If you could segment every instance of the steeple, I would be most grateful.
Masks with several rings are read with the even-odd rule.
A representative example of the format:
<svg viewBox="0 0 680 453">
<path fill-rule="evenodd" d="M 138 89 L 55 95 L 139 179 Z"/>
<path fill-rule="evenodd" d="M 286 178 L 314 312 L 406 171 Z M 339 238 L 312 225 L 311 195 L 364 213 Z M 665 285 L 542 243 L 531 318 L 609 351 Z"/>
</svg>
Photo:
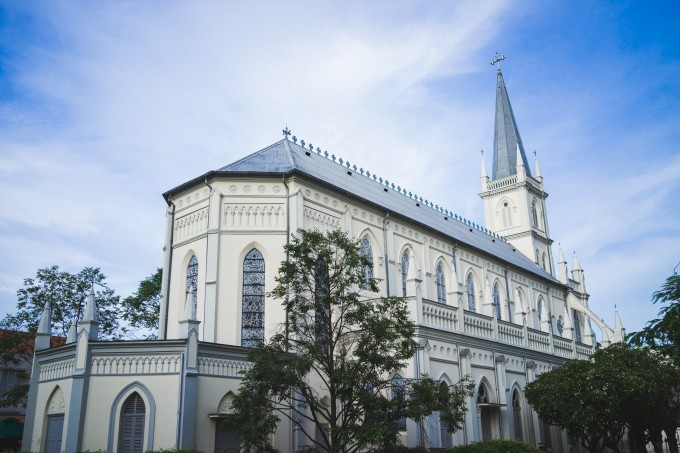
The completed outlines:
<svg viewBox="0 0 680 453">
<path fill-rule="evenodd" d="M 517 154 L 521 155 L 522 162 L 528 176 L 531 176 L 530 169 L 508 96 L 502 73 L 499 66 L 497 77 L 496 108 L 495 115 L 494 150 L 492 180 L 500 179 L 511 175 L 516 174 L 517 162 Z"/>
</svg>

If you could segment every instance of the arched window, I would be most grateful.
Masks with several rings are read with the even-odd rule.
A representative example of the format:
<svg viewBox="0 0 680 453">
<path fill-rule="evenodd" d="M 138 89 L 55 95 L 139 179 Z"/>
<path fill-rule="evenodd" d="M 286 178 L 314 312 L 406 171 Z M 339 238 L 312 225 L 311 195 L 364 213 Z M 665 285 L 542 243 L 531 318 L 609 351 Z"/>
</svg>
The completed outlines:
<svg viewBox="0 0 680 453">
<path fill-rule="evenodd" d="M 360 245 L 360 255 L 367 258 L 371 262 L 361 266 L 362 289 L 369 289 L 370 287 L 369 283 L 373 278 L 373 259 L 372 248 L 367 238 L 363 238 Z"/>
<path fill-rule="evenodd" d="M 542 266 L 544 270 L 547 270 L 546 265 L 546 256 L 545 251 L 542 255 Z"/>
<path fill-rule="evenodd" d="M 564 322 L 562 317 L 561 314 L 558 318 L 557 323 L 557 329 L 560 336 L 562 336 L 564 328 Z"/>
<path fill-rule="evenodd" d="M 539 323 L 542 319 L 543 305 L 543 301 L 540 297 L 537 304 L 537 315 Z"/>
<path fill-rule="evenodd" d="M 144 402 L 141 396 L 137 392 L 133 392 L 125 401 L 121 410 L 119 430 L 119 437 L 118 452 L 123 453 L 142 453 L 144 450 L 143 441 L 146 410 Z"/>
<path fill-rule="evenodd" d="M 501 309 L 500 294 L 499 287 L 498 283 L 495 283 L 493 289 L 493 294 L 492 292 L 494 309 L 495 310 L 497 319 L 501 320 Z"/>
<path fill-rule="evenodd" d="M 504 202 L 502 210 L 503 224 L 504 227 L 510 227 L 512 224 L 512 216 L 511 209 L 508 202 Z"/>
<path fill-rule="evenodd" d="M 491 411 L 488 405 L 490 402 L 489 392 L 485 384 L 483 382 L 479 387 L 476 400 L 480 414 L 482 433 L 482 441 L 490 441 L 493 435 L 492 432 Z"/>
<path fill-rule="evenodd" d="M 438 302 L 444 304 L 446 303 L 446 293 L 445 278 L 443 269 L 440 263 L 439 265 L 438 263 L 436 271 L 436 278 L 437 300 Z"/>
<path fill-rule="evenodd" d="M 452 437 L 451 433 L 448 430 L 442 421 L 440 419 L 440 448 L 449 448 L 453 446 Z M 441 382 L 440 387 L 444 390 L 448 390 L 448 384 L 445 382 Z"/>
<path fill-rule="evenodd" d="M 513 392 L 512 399 L 513 419 L 514 423 L 515 439 L 518 440 L 523 440 L 523 429 L 522 425 L 521 404 L 521 399 L 519 391 L 516 388 Z"/>
<path fill-rule="evenodd" d="M 241 345 L 245 347 L 255 347 L 264 341 L 265 295 L 265 263 L 262 255 L 255 247 L 246 254 L 243 264 L 242 318 L 242 333 Z"/>
<path fill-rule="evenodd" d="M 193 301 L 194 307 L 198 306 L 197 305 L 197 298 L 198 276 L 198 261 L 195 255 L 193 255 L 190 260 L 187 267 L 186 282 L 186 288 L 185 301 L 189 300 Z"/>
<path fill-rule="evenodd" d="M 476 311 L 475 291 L 473 277 L 472 279 L 472 274 L 468 274 L 466 281 L 468 301 L 468 306 L 470 311 Z"/>
<path fill-rule="evenodd" d="M 531 207 L 532 215 L 532 225 L 537 228 L 538 228 L 539 224 L 538 223 L 538 217 L 537 200 L 533 198 L 532 203 L 532 209 Z"/>
<path fill-rule="evenodd" d="M 580 312 L 579 312 L 575 310 L 573 311 L 574 327 L 574 337 L 575 341 L 580 342 L 582 342 L 581 321 L 581 319 Z"/>
<path fill-rule="evenodd" d="M 535 262 L 538 266 L 539 264 L 539 251 L 537 248 L 535 251 Z"/>
<path fill-rule="evenodd" d="M 407 293 L 406 283 L 408 275 L 409 259 L 408 251 L 405 251 L 402 256 L 401 268 L 402 280 L 402 292 L 404 297 L 406 297 Z"/>
<path fill-rule="evenodd" d="M 404 408 L 402 403 L 405 397 L 405 386 L 403 378 L 399 374 L 395 374 L 392 379 L 391 384 L 392 400 L 396 402 L 397 410 Z M 397 423 L 397 429 L 401 431 L 406 430 L 406 418 L 401 416 Z"/>
<path fill-rule="evenodd" d="M 330 287 L 328 266 L 322 258 L 317 259 L 315 273 L 315 335 L 317 343 L 326 351 L 329 351 L 330 344 L 329 344 L 331 333 L 331 308 L 329 294 Z"/>
</svg>

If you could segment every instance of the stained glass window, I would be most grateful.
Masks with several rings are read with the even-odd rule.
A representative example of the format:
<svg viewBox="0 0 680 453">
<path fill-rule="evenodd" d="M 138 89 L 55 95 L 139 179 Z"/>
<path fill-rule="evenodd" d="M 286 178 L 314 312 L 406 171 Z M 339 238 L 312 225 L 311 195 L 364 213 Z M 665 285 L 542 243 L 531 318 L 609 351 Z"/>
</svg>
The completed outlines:
<svg viewBox="0 0 680 453">
<path fill-rule="evenodd" d="M 316 339 L 327 352 L 330 348 L 329 342 L 331 334 L 331 318 L 330 301 L 328 295 L 330 285 L 329 282 L 329 273 L 328 266 L 322 258 L 319 258 L 316 263 L 315 276 L 315 319 Z"/>
<path fill-rule="evenodd" d="M 436 278 L 437 300 L 438 302 L 444 304 L 446 303 L 446 293 L 445 278 L 442 266 L 439 264 L 436 270 Z"/>
<path fill-rule="evenodd" d="M 407 293 L 406 283 L 408 275 L 409 259 L 409 257 L 408 252 L 404 252 L 402 256 L 401 268 L 402 280 L 402 292 L 404 297 L 406 297 Z"/>
<path fill-rule="evenodd" d="M 363 238 L 361 242 L 360 248 L 360 252 L 361 256 L 366 257 L 370 260 L 370 264 L 366 264 L 361 266 L 362 289 L 369 289 L 369 282 L 373 277 L 373 258 L 372 249 L 370 243 L 367 238 Z"/>
<path fill-rule="evenodd" d="M 392 395 L 392 399 L 399 401 L 398 405 L 398 409 L 401 409 L 403 405 L 401 402 L 405 397 L 405 386 L 403 378 L 397 373 L 392 379 L 392 389 L 391 387 Z M 401 416 L 397 422 L 397 429 L 402 431 L 406 429 L 406 418 Z"/>
<path fill-rule="evenodd" d="M 468 301 L 468 307 L 470 311 L 476 311 L 475 291 L 473 279 L 472 274 L 468 274 L 467 280 L 466 281 Z"/>
<path fill-rule="evenodd" d="M 195 255 L 191 257 L 191 258 L 187 267 L 186 286 L 186 296 L 191 296 L 190 298 L 185 296 L 185 300 L 192 300 L 195 308 L 197 305 L 197 298 L 198 276 L 198 261 Z"/>
<path fill-rule="evenodd" d="M 241 345 L 245 347 L 255 347 L 264 341 L 265 289 L 265 263 L 262 255 L 257 249 L 253 248 L 246 256 L 243 263 L 243 284 L 242 307 L 242 334 Z"/>
</svg>

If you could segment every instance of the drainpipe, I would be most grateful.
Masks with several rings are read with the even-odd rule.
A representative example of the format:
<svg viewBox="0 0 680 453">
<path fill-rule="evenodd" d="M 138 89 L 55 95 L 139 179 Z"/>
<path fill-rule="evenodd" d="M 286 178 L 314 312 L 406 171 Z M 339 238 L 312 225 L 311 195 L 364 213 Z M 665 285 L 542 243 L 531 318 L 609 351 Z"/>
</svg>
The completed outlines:
<svg viewBox="0 0 680 453">
<path fill-rule="evenodd" d="M 458 361 L 459 379 L 459 383 L 462 381 L 463 377 L 462 370 L 462 366 L 460 354 L 461 348 L 460 350 L 460 345 L 459 343 L 455 343 L 457 354 L 458 352 Z M 463 445 L 467 445 L 468 444 L 468 440 L 465 417 L 464 416 L 462 429 L 463 431 Z"/>
<path fill-rule="evenodd" d="M 285 187 L 286 193 L 286 244 L 288 247 L 290 240 L 290 208 L 289 187 L 285 180 L 285 175 L 282 175 L 282 182 Z M 288 306 L 289 298 L 288 294 L 289 292 L 289 285 L 287 286 L 286 295 L 285 327 L 286 341 L 286 352 L 288 352 L 289 338 L 289 310 Z M 289 261 L 289 252 L 286 247 L 286 263 L 290 262 Z"/>
<path fill-rule="evenodd" d="M 390 284 L 389 273 L 390 275 L 389 268 L 388 252 L 387 241 L 387 227 L 389 215 L 388 211 L 383 221 L 383 233 L 384 251 L 385 261 L 386 283 L 386 289 L 387 297 L 390 297 Z"/>
<path fill-rule="evenodd" d="M 508 268 L 507 267 L 504 271 L 505 281 L 506 285 L 506 292 L 508 315 L 508 319 L 511 323 L 513 320 L 513 311 L 511 310 L 510 301 L 510 295 L 509 288 L 510 288 L 508 276 L 509 272 Z"/>
<path fill-rule="evenodd" d="M 207 217 L 206 238 L 205 261 L 205 265 L 204 270 L 206 278 L 204 278 L 204 303 L 203 312 L 204 310 L 203 319 L 203 338 L 205 338 L 206 314 L 207 290 L 206 282 L 207 282 L 208 263 L 208 259 L 209 251 L 208 253 L 209 241 L 210 218 L 211 210 L 211 196 L 213 191 L 213 187 L 208 183 L 207 175 L 204 182 L 209 189 L 208 198 L 208 213 Z"/>
<path fill-rule="evenodd" d="M 165 296 L 165 302 L 164 319 L 161 320 L 163 331 L 162 339 L 167 339 L 168 316 L 169 306 L 171 279 L 171 274 L 173 250 L 172 250 L 174 238 L 174 222 L 176 206 L 170 199 L 171 195 L 170 193 L 166 201 L 168 206 L 172 206 L 171 219 L 171 228 L 168 246 L 168 264 L 167 269 L 168 273 L 166 281 Z"/>
</svg>

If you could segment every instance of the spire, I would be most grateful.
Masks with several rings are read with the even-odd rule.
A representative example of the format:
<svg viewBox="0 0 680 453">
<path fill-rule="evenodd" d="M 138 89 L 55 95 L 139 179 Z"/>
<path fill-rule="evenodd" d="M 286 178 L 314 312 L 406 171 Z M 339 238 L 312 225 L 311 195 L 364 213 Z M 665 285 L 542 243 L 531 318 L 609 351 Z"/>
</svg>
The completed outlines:
<svg viewBox="0 0 680 453">
<path fill-rule="evenodd" d="M 537 158 L 535 158 L 534 165 L 534 174 L 536 179 L 542 179 L 542 177 L 540 172 L 539 163 Z M 534 153 L 536 153 L 535 150 Z"/>
<path fill-rule="evenodd" d="M 90 341 L 98 341 L 98 328 L 99 326 L 97 308 L 95 299 L 94 286 L 92 286 L 89 293 L 87 300 L 84 315 L 80 325 L 81 331 L 86 331 Z"/>
<path fill-rule="evenodd" d="M 482 192 L 486 191 L 488 187 L 487 186 L 489 180 L 484 158 L 483 156 L 483 152 L 482 150 L 481 171 L 481 188 Z"/>
<path fill-rule="evenodd" d="M 516 174 L 517 162 L 517 155 L 514 148 L 517 148 L 527 174 L 531 177 L 531 174 L 509 99 L 500 67 L 497 74 L 496 108 L 495 117 L 494 146 L 494 153 L 492 179 L 500 179 L 511 175 Z"/>
<path fill-rule="evenodd" d="M 71 325 L 67 334 L 66 343 L 66 344 L 70 344 L 75 342 L 76 341 L 77 333 L 77 324 L 74 320 L 71 324 Z"/>
<path fill-rule="evenodd" d="M 516 172 L 519 181 L 525 181 L 527 173 L 527 168 L 524 164 L 520 147 L 517 141 L 516 150 L 516 160 L 517 164 L 516 168 Z"/>
<path fill-rule="evenodd" d="M 621 342 L 625 340 L 625 330 L 622 323 L 619 312 L 617 307 L 615 305 L 615 319 L 614 336 L 616 337 L 614 341 L 621 341 Z"/>
<path fill-rule="evenodd" d="M 558 265 L 559 271 L 558 278 L 560 282 L 566 284 L 568 279 L 568 269 L 566 260 L 564 255 L 563 250 L 560 245 L 559 250 L 559 260 Z"/>
<path fill-rule="evenodd" d="M 49 303 L 50 302 L 46 302 L 43 309 L 38 327 L 36 334 L 35 347 L 35 351 L 47 349 L 50 347 L 51 329 L 51 309 Z"/>
</svg>

